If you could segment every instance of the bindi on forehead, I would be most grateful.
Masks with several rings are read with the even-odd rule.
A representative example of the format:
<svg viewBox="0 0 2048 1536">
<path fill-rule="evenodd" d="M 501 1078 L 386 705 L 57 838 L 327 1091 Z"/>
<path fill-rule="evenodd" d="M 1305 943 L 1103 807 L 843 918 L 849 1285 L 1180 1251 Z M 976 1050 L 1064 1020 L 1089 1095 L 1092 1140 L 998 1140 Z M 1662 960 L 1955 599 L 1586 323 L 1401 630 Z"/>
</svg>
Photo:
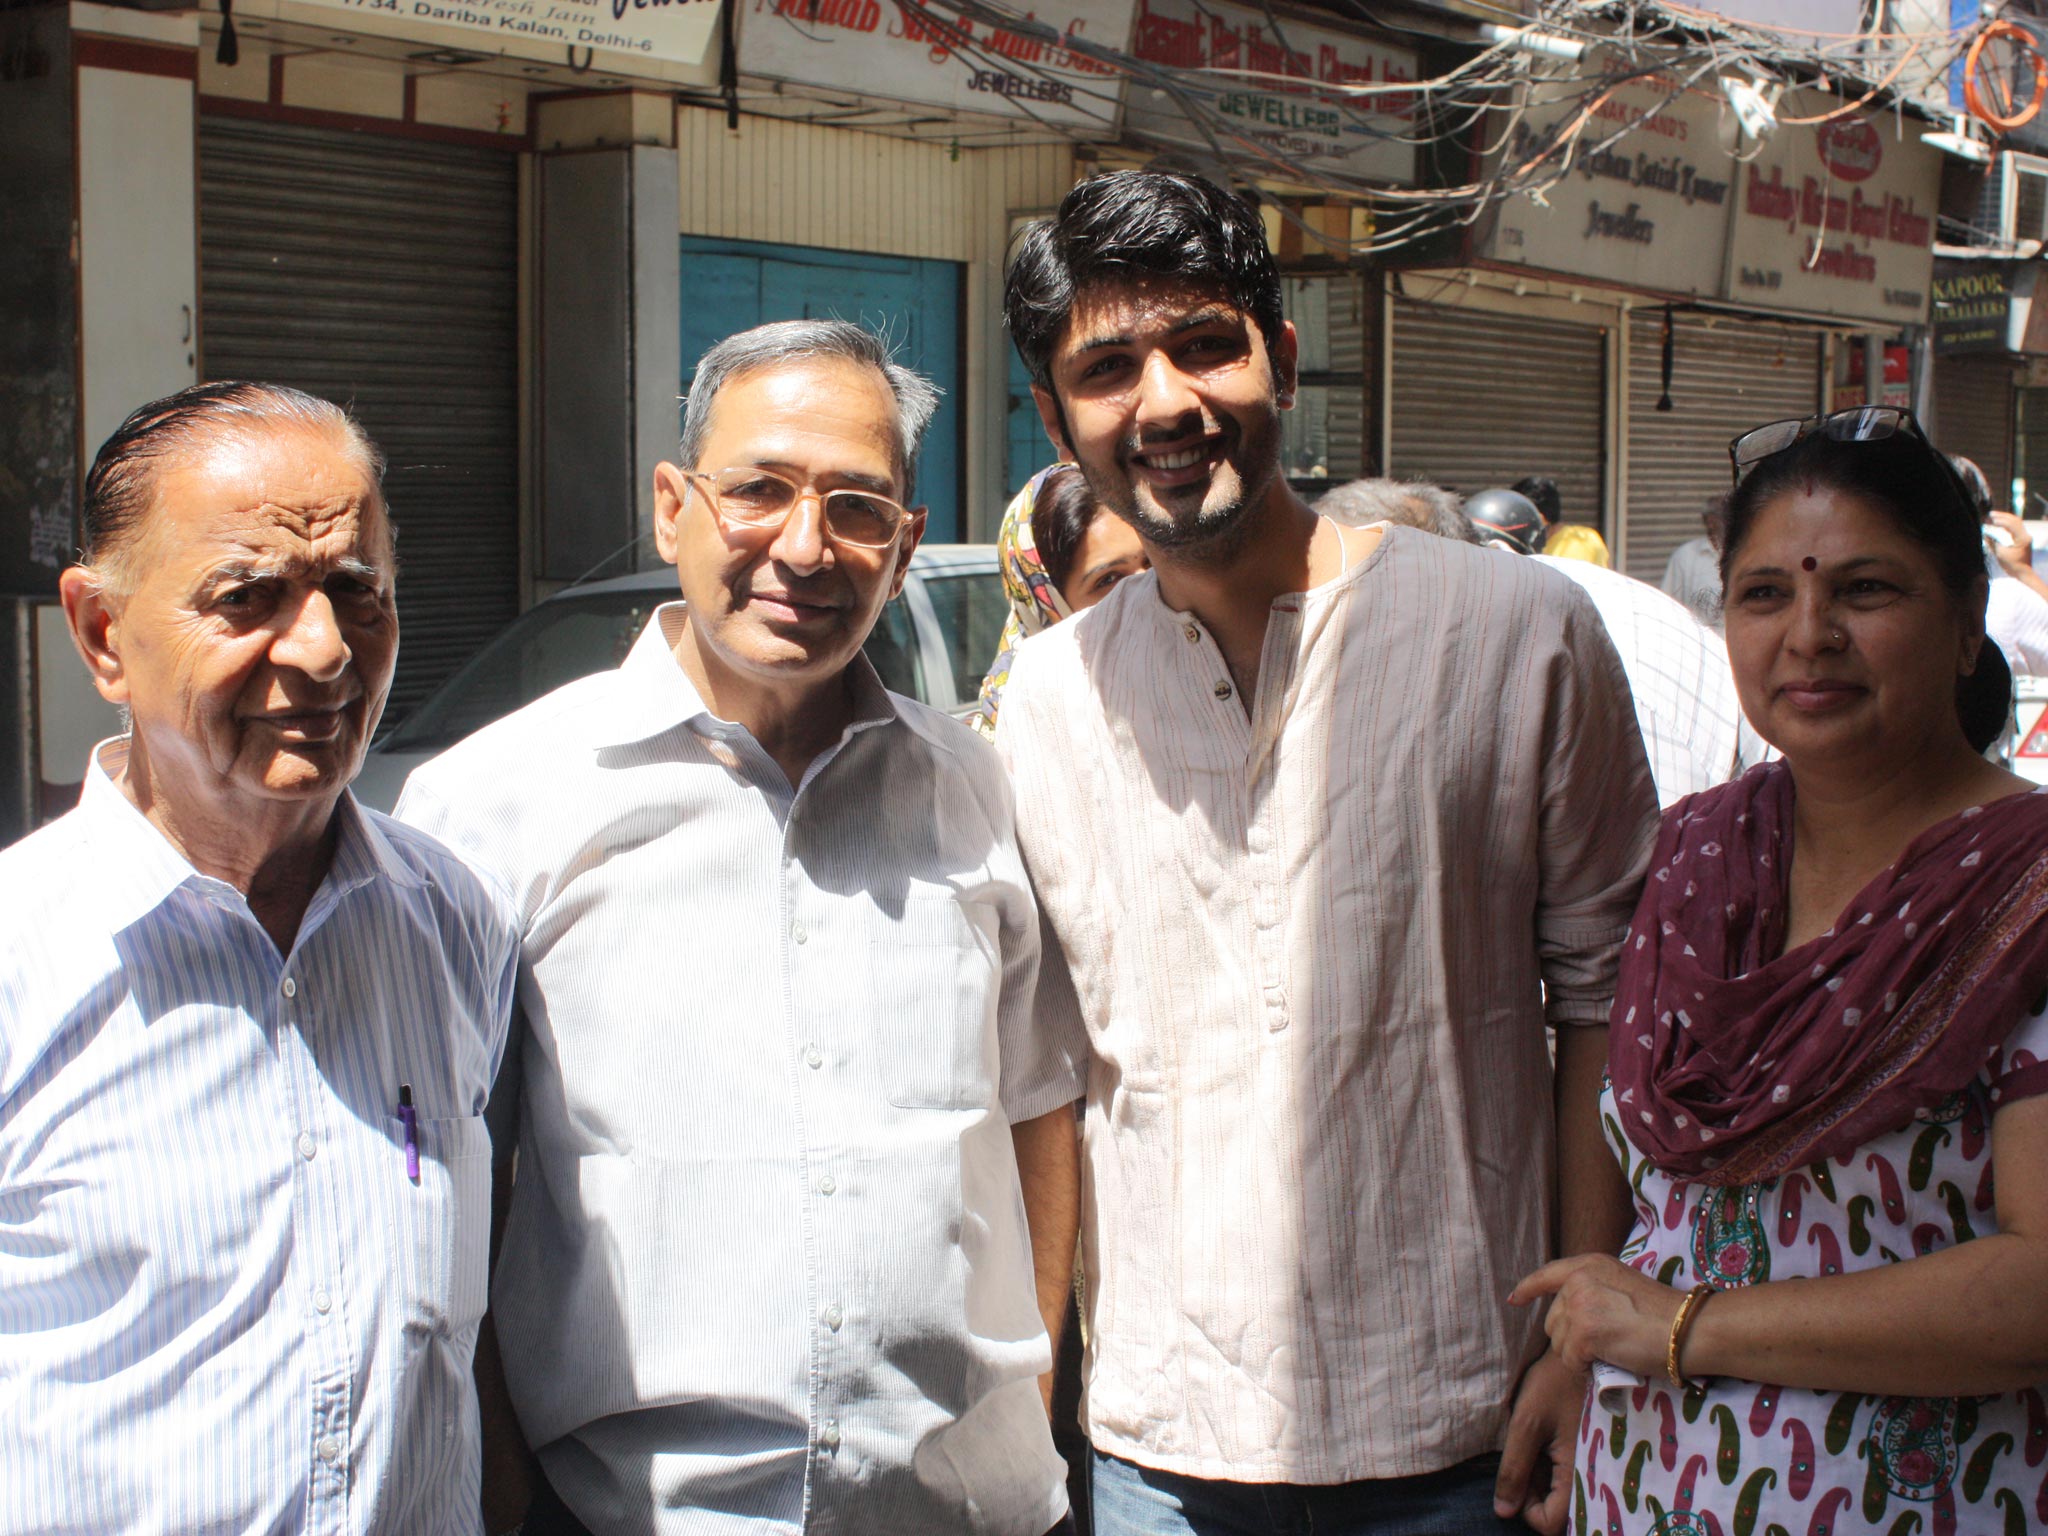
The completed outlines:
<svg viewBox="0 0 2048 1536">
<path fill-rule="evenodd" d="M 1809 555 L 1804 557 L 1801 563 L 1801 569 L 1809 573 L 1818 570 L 1818 561 L 1816 557 Z"/>
</svg>

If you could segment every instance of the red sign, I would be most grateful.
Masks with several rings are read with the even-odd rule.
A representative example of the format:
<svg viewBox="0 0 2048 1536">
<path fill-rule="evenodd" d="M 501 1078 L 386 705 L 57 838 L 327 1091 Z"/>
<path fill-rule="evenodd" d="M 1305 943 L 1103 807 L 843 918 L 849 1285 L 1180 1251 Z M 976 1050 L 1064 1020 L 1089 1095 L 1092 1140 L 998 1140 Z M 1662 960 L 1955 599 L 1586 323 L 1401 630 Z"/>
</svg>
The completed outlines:
<svg viewBox="0 0 2048 1536">
<path fill-rule="evenodd" d="M 1854 117 L 1820 125 L 1817 130 L 1820 157 L 1826 166 L 1837 176 L 1846 181 L 1853 182 L 1865 180 L 1877 171 L 1882 161 L 1882 142 L 1876 127 L 1866 118 Z"/>
</svg>

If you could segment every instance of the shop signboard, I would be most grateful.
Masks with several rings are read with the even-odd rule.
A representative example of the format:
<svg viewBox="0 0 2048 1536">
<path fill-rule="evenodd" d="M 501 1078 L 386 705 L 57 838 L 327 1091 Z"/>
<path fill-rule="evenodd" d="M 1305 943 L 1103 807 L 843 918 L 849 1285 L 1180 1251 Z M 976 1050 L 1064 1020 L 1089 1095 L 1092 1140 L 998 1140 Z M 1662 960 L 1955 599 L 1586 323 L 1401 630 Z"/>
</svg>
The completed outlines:
<svg viewBox="0 0 2048 1536">
<path fill-rule="evenodd" d="M 1404 93 L 1355 96 L 1323 86 L 1407 84 L 1417 79 L 1418 59 L 1413 51 L 1244 7 L 1210 0 L 1138 0 L 1131 52 L 1137 60 L 1172 75 L 1135 74 L 1127 94 L 1125 127 L 1132 135 L 1157 143 L 1190 146 L 1212 152 L 1219 145 L 1241 163 L 1266 157 L 1269 175 L 1286 180 L 1288 164 L 1312 169 L 1317 176 L 1369 184 L 1410 183 L 1415 179 L 1414 98 Z"/>
<path fill-rule="evenodd" d="M 1925 320 L 1933 268 L 1932 250 L 1940 176 L 1940 152 L 1919 142 L 1911 128 L 1895 128 L 1892 118 L 1861 112 L 1818 125 L 1782 121 L 1740 175 L 1732 240 L 1729 298 L 1768 306 L 1874 321 L 1886 328 Z M 1837 99 L 1815 92 L 1790 93 L 1778 106 L 1780 119 L 1822 115 Z"/>
<path fill-rule="evenodd" d="M 1517 195 L 1501 208 L 1481 240 L 1479 254 L 1484 259 L 1675 294 L 1717 295 L 1723 279 L 1735 168 L 1721 141 L 1719 97 L 1652 80 L 1613 90 L 1595 105 L 1563 178 L 1535 195 Z M 1540 155 L 1557 131 L 1585 108 L 1585 84 L 1574 77 L 1533 84 L 1523 114 L 1506 136 L 1501 163 L 1518 166 Z"/>
<path fill-rule="evenodd" d="M 1128 40 L 1135 0 L 1055 0 L 1019 14 L 1032 25 L 1012 30 L 921 0 L 741 0 L 738 57 L 742 73 L 974 114 L 1022 118 L 1063 128 L 1102 129 L 1114 126 L 1123 89 L 1122 74 L 1083 52 L 1063 46 L 1067 38 L 1121 51 Z"/>
<path fill-rule="evenodd" d="M 1992 261 L 1936 260 L 1932 279 L 1930 327 L 1937 354 L 2002 353 L 2009 350 L 2018 270 L 2007 263 Z"/>
<path fill-rule="evenodd" d="M 347 13 L 356 29 L 478 51 L 561 62 L 565 51 L 589 49 L 630 58 L 693 66 L 704 61 L 720 15 L 721 0 L 295 0 L 298 4 Z"/>
<path fill-rule="evenodd" d="M 1971 353 L 2048 355 L 2048 305 L 2036 304 L 2043 264 L 2037 261 L 1956 260 L 1937 260 L 1932 288 L 1931 328 L 1936 352 L 1945 355 Z"/>
</svg>

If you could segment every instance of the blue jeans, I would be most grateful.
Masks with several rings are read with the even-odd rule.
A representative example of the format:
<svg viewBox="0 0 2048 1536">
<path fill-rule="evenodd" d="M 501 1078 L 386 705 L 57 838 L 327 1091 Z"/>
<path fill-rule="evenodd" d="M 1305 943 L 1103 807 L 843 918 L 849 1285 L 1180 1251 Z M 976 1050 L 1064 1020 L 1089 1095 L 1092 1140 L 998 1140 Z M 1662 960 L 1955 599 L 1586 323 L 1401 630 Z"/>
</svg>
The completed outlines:
<svg viewBox="0 0 2048 1536">
<path fill-rule="evenodd" d="M 1095 1536 L 1497 1536 L 1528 1531 L 1520 1519 L 1502 1520 L 1493 1514 L 1492 1494 L 1499 1456 L 1485 1455 L 1435 1473 L 1326 1486 L 1224 1482 L 1187 1477 L 1139 1466 L 1095 1451 L 1092 1462 L 1091 1497 Z"/>
</svg>

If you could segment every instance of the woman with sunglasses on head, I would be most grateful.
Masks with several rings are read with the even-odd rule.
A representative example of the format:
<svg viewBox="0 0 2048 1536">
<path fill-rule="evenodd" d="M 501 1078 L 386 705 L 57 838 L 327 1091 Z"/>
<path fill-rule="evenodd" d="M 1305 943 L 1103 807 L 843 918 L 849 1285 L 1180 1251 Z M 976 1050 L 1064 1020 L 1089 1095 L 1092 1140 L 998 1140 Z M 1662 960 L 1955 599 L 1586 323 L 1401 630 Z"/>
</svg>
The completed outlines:
<svg viewBox="0 0 2048 1536">
<path fill-rule="evenodd" d="M 1120 581 L 1150 566 L 1135 532 L 1096 500 L 1077 466 L 1061 462 L 1037 473 L 1011 501 L 998 534 L 999 561 L 1011 613 L 970 723 L 992 740 L 1001 693 L 1021 640 L 1101 602 Z"/>
<path fill-rule="evenodd" d="M 1871 408 L 1744 434 L 1722 560 L 1728 648 L 1745 713 L 1784 757 L 1667 811 L 1645 891 L 1623 950 L 1602 1113 L 1635 1225 L 1619 1258 L 1566 1258 L 1523 1280 L 1514 1299 L 1553 1298 L 1546 1327 L 1561 1354 L 1594 1372 L 1572 1470 L 1574 1529 L 1628 1536 L 2001 1533 L 2048 1527 L 2048 796 L 1978 755 L 2003 723 L 2009 676 L 1982 632 L 1986 586 L 1977 521 L 1953 472 L 1902 411 Z"/>
</svg>

